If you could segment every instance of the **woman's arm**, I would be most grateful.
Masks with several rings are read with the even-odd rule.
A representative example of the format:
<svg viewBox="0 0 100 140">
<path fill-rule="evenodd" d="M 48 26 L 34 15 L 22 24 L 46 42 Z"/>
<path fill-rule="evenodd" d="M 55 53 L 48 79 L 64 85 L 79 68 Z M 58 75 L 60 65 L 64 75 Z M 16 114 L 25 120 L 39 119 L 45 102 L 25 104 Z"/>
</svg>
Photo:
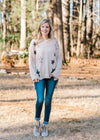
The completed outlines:
<svg viewBox="0 0 100 140">
<path fill-rule="evenodd" d="M 39 80 L 39 78 L 36 72 L 36 53 L 35 46 L 36 48 L 35 41 L 36 40 L 32 40 L 29 47 L 29 68 L 31 77 L 33 81 L 37 81 L 38 78 Z"/>
<path fill-rule="evenodd" d="M 62 58 L 59 45 L 57 38 L 56 40 L 55 38 L 56 42 L 56 49 L 57 47 L 56 52 L 57 50 L 56 54 L 57 58 L 56 56 L 57 61 L 56 68 L 54 72 L 52 74 L 55 79 L 57 78 L 58 80 L 59 78 L 62 66 Z"/>
</svg>

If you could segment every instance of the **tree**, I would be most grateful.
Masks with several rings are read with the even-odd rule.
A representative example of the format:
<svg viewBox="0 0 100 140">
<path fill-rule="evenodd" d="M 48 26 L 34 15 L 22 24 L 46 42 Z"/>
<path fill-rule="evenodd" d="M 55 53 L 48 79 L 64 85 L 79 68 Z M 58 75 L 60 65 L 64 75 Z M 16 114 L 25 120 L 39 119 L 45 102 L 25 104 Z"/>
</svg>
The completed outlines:
<svg viewBox="0 0 100 140">
<path fill-rule="evenodd" d="M 6 31 L 7 25 L 6 19 L 7 21 L 6 17 L 7 13 L 6 14 L 7 8 L 6 7 L 7 1 L 5 0 L 3 2 L 3 48 L 5 48 L 6 39 L 6 35 L 7 29 Z"/>
<path fill-rule="evenodd" d="M 54 7 L 53 0 L 50 0 L 49 8 L 48 13 L 48 17 L 50 20 L 53 26 L 54 13 Z"/>
<path fill-rule="evenodd" d="M 58 40 L 60 47 L 62 55 L 63 61 L 64 63 L 65 61 L 65 55 L 64 46 L 63 33 L 63 29 L 62 14 L 62 4 L 61 0 L 50 0 L 50 5 L 49 10 L 48 17 L 51 21 L 53 25 L 54 31 L 54 35 Z"/>
<path fill-rule="evenodd" d="M 77 42 L 78 36 L 78 25 L 79 21 L 78 23 L 79 17 L 79 9 L 80 5 L 79 1 L 74 0 L 70 0 L 70 4 L 71 2 L 70 7 L 70 12 L 71 10 L 70 15 L 70 35 L 71 49 L 71 56 L 75 55 L 76 53 Z"/>
<path fill-rule="evenodd" d="M 62 0 L 62 4 L 63 18 L 63 26 L 64 40 L 65 56 L 65 58 L 67 58 L 68 60 L 70 53 L 71 55 L 70 50 L 70 22 L 69 24 L 70 18 L 70 0 Z"/>
<path fill-rule="evenodd" d="M 92 55 L 93 54 L 92 45 L 91 46 L 92 42 L 93 28 L 93 0 L 90 0 L 89 3 L 89 16 L 88 20 L 89 18 L 88 23 L 88 28 L 87 32 L 88 36 L 88 42 L 89 46 L 88 46 L 90 50 L 89 51 L 90 55 Z M 88 57 L 89 59 L 89 54 Z"/>
<path fill-rule="evenodd" d="M 83 46 L 83 48 L 84 46 L 83 51 L 86 57 L 87 51 L 87 0 L 85 0 L 84 7 L 84 11 L 85 15 L 84 15 L 83 28 L 83 39 L 82 37 Z"/>
<path fill-rule="evenodd" d="M 22 50 L 26 48 L 26 0 L 21 0 L 21 30 L 20 43 L 20 49 L 22 49 Z"/>
<path fill-rule="evenodd" d="M 83 0 L 81 0 L 80 5 L 79 19 L 78 30 L 78 35 L 77 48 L 77 58 L 80 54 L 81 42 L 81 36 L 82 22 L 82 13 L 83 9 L 82 11 L 83 5 Z"/>
<path fill-rule="evenodd" d="M 62 15 L 62 4 L 61 0 L 57 0 L 57 20 L 56 24 L 57 28 L 57 38 L 59 42 L 60 46 L 63 59 L 63 62 L 65 62 L 65 52 L 64 43 L 63 32 L 63 28 Z"/>
</svg>

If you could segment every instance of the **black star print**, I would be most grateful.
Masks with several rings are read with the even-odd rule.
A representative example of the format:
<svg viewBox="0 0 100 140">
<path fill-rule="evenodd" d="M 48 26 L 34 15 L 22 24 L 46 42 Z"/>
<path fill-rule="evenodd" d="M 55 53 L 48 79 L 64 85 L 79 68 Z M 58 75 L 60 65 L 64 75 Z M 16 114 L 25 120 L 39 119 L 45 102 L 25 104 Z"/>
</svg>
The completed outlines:
<svg viewBox="0 0 100 140">
<path fill-rule="evenodd" d="M 33 45 L 36 46 L 36 43 L 34 41 Z"/>
<path fill-rule="evenodd" d="M 51 73 L 52 73 L 56 70 L 54 69 L 56 68 L 52 69 Z"/>
<path fill-rule="evenodd" d="M 43 58 L 40 58 L 40 62 L 43 63 Z"/>
<path fill-rule="evenodd" d="M 56 56 L 55 52 L 54 55 L 55 56 Z"/>
<path fill-rule="evenodd" d="M 56 62 L 53 60 L 51 60 L 51 64 L 54 64 Z"/>
<path fill-rule="evenodd" d="M 34 54 L 36 54 L 36 50 L 34 50 Z"/>
<path fill-rule="evenodd" d="M 40 73 L 38 69 L 36 72 L 40 77 Z"/>
</svg>

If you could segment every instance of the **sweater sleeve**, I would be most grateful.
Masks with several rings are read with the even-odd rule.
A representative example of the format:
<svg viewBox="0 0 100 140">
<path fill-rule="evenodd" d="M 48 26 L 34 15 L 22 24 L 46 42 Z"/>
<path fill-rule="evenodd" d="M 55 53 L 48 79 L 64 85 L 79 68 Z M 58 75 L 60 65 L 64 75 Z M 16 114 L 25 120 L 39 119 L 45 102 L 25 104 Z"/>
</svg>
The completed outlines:
<svg viewBox="0 0 100 140">
<path fill-rule="evenodd" d="M 52 74 L 55 78 L 59 79 L 60 74 L 62 66 L 62 58 L 59 45 L 57 38 L 56 40 L 55 38 L 56 42 L 56 52 L 57 50 L 56 54 L 57 58 L 56 56 L 57 62 L 56 67 L 54 72 Z"/>
<path fill-rule="evenodd" d="M 31 78 L 32 80 L 37 79 L 39 78 L 37 73 L 36 72 L 36 53 L 35 46 L 36 48 L 35 44 L 35 40 L 32 40 L 29 47 L 29 67 Z"/>
</svg>

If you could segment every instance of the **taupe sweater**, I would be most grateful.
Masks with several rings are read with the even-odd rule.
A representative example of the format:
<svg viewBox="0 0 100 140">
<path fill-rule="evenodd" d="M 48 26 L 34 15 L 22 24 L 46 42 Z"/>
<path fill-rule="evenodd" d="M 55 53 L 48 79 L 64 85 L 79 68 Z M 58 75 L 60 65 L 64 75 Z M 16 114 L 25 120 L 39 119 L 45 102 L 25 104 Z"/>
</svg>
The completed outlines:
<svg viewBox="0 0 100 140">
<path fill-rule="evenodd" d="M 45 41 L 40 41 L 36 46 L 36 40 L 33 39 L 30 44 L 29 51 L 29 67 L 30 73 L 32 80 L 37 79 L 42 80 L 40 79 L 49 78 L 52 76 L 56 77 L 55 78 L 55 79 L 59 79 L 61 69 L 62 65 L 62 61 L 59 45 L 57 39 L 49 39 Z"/>
</svg>

